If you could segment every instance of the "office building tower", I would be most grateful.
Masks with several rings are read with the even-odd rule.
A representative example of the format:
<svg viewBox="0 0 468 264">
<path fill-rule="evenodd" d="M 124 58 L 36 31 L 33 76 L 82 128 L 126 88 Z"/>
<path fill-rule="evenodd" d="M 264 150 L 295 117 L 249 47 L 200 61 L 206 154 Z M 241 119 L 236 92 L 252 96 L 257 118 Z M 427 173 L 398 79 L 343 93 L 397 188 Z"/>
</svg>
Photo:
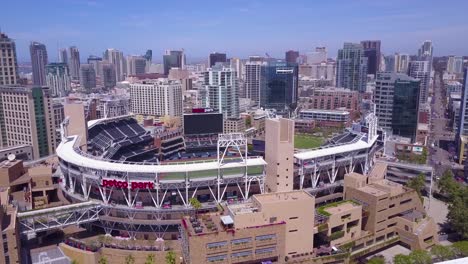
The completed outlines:
<svg viewBox="0 0 468 264">
<path fill-rule="evenodd" d="M 183 50 L 179 51 L 175 50 L 166 50 L 165 56 L 164 54 L 163 57 L 163 61 L 164 73 L 165 75 L 169 74 L 169 70 L 172 68 L 179 68 L 184 69 L 185 67 L 185 55 Z"/>
<path fill-rule="evenodd" d="M 432 41 L 428 40 L 427 40 L 425 41 L 424 41 L 420 48 L 418 50 L 418 60 L 423 61 L 428 61 L 429 63 L 429 71 L 432 71 L 433 50 L 433 48 Z"/>
<path fill-rule="evenodd" d="M 102 84 L 104 88 L 109 89 L 114 88 L 116 85 L 116 81 L 115 68 L 113 64 L 107 63 L 102 63 Z"/>
<path fill-rule="evenodd" d="M 307 64 L 311 65 L 320 63 L 327 62 L 327 52 L 326 47 L 316 47 L 315 51 L 306 53 L 307 60 Z"/>
<path fill-rule="evenodd" d="M 216 63 L 226 63 L 227 61 L 226 53 L 222 53 L 214 52 L 209 55 L 209 64 L 208 62 L 209 67 L 213 67 Z"/>
<path fill-rule="evenodd" d="M 290 50 L 285 53 L 285 61 L 288 63 L 298 63 L 299 53 L 298 51 L 297 51 Z"/>
<path fill-rule="evenodd" d="M 396 63 L 396 55 L 389 55 L 384 57 L 384 65 L 385 63 L 384 71 L 389 72 L 397 72 Z"/>
<path fill-rule="evenodd" d="M 430 76 L 431 72 L 430 67 L 430 61 L 411 61 L 409 64 L 409 76 L 420 80 L 421 81 L 420 86 L 421 86 L 420 93 L 420 104 L 424 104 L 427 103 L 429 90 L 430 80 Z"/>
<path fill-rule="evenodd" d="M 265 61 L 265 58 L 257 55 L 251 55 L 253 56 L 249 56 L 249 62 L 261 62 Z"/>
<path fill-rule="evenodd" d="M 60 63 L 64 63 L 68 65 L 68 58 L 67 49 L 63 48 L 59 50 L 59 61 Z"/>
<path fill-rule="evenodd" d="M 449 73 L 455 74 L 462 73 L 463 69 L 463 58 L 461 57 L 453 56 L 449 56 L 447 64 L 447 69 L 445 70 Z"/>
<path fill-rule="evenodd" d="M 407 54 L 394 53 L 396 54 L 394 56 L 396 72 L 407 74 L 408 74 L 409 63 L 410 61 L 410 56 Z"/>
<path fill-rule="evenodd" d="M 468 68 L 464 68 L 464 78 L 462 86 L 461 97 L 460 111 L 460 115 L 458 127 L 458 136 L 468 136 Z"/>
<path fill-rule="evenodd" d="M 69 48 L 69 70 L 73 80 L 79 80 L 80 74 L 80 56 L 78 48 L 74 46 L 73 46 Z"/>
<path fill-rule="evenodd" d="M 9 38 L 6 34 L 0 32 L 0 44 L 1 48 L 0 57 L 0 73 L 3 73 L 0 77 L 0 85 L 8 85 L 17 84 L 19 77 L 16 50 L 16 46 L 14 40 Z"/>
<path fill-rule="evenodd" d="M 244 73 L 244 69 L 242 61 L 238 58 L 231 58 L 230 61 L 231 68 L 233 68 L 234 69 L 236 73 L 236 77 L 240 80 L 241 79 L 243 79 Z"/>
<path fill-rule="evenodd" d="M 152 50 L 148 49 L 144 55 L 141 57 L 145 58 L 146 62 L 145 71 L 147 74 L 149 71 L 149 69 L 152 63 Z"/>
<path fill-rule="evenodd" d="M 152 83 L 135 83 L 130 85 L 130 91 L 131 111 L 135 114 L 161 116 L 181 117 L 183 112 L 182 87 L 180 81 L 172 81 L 165 79 L 159 79 Z"/>
<path fill-rule="evenodd" d="M 30 47 L 29 45 L 30 51 L 32 70 L 33 84 L 36 85 L 42 86 L 46 84 L 46 77 L 45 79 L 46 72 L 45 68 L 48 63 L 48 59 L 46 47 L 45 45 L 38 42 L 31 42 Z"/>
<path fill-rule="evenodd" d="M 231 118 L 239 118 L 239 94 L 238 81 L 234 69 L 221 63 L 218 63 L 204 72 L 204 86 L 205 94 L 202 100 L 205 107 L 211 108 L 220 113 L 223 113 L 223 117 L 226 119 Z"/>
<path fill-rule="evenodd" d="M 261 66 L 266 62 L 256 61 L 250 61 L 245 64 L 245 84 L 244 82 L 245 97 L 251 100 L 254 105 L 260 106 L 260 86 L 261 70 Z"/>
<path fill-rule="evenodd" d="M 88 92 L 91 92 L 91 89 L 96 88 L 96 74 L 93 65 L 89 64 L 84 64 L 80 66 L 80 86 Z"/>
<path fill-rule="evenodd" d="M 378 118 L 378 123 L 379 127 L 391 133 L 391 134 L 410 138 L 414 141 L 416 136 L 418 121 L 419 100 L 420 92 L 420 80 L 411 77 L 405 74 L 392 72 L 383 72 L 377 73 L 376 80 L 375 94 L 374 95 L 376 107 L 376 115 Z"/>
<path fill-rule="evenodd" d="M 375 75 L 379 69 L 380 65 L 380 61 L 381 55 L 380 48 L 381 44 L 380 40 L 364 40 L 366 41 L 361 41 L 361 45 L 363 46 L 364 51 L 364 55 L 367 59 L 367 74 L 371 74 Z"/>
<path fill-rule="evenodd" d="M 119 82 L 124 80 L 126 76 L 126 64 L 125 59 L 122 52 L 118 50 L 114 49 L 107 49 L 104 53 L 104 54 L 103 58 L 114 66 L 115 74 L 116 78 L 116 82 Z"/>
<path fill-rule="evenodd" d="M 87 64 L 88 64 L 92 65 L 96 75 L 98 77 L 101 79 L 102 79 L 102 61 L 103 61 L 101 57 L 96 56 L 92 55 L 90 55 L 87 60 Z"/>
<path fill-rule="evenodd" d="M 361 44 L 353 43 L 344 43 L 344 48 L 338 50 L 337 64 L 336 77 L 336 86 L 339 87 L 347 88 L 352 90 L 356 90 L 360 92 L 365 92 L 366 88 L 367 74 L 367 59 L 364 55 L 364 51 Z"/>
<path fill-rule="evenodd" d="M 143 74 L 145 73 L 145 69 L 147 64 L 147 60 L 143 57 L 139 56 L 127 56 L 126 62 L 127 66 L 127 75 L 129 76 Z"/>
<path fill-rule="evenodd" d="M 260 92 L 260 107 L 276 109 L 279 113 L 286 113 L 297 103 L 298 97 L 298 65 L 294 63 L 287 63 L 283 61 L 272 61 L 265 65 L 262 65 L 261 69 Z"/>
<path fill-rule="evenodd" d="M 32 146 L 35 159 L 53 154 L 57 146 L 55 136 L 55 124 L 53 115 L 51 98 L 47 87 L 33 87 L 7 86 L 0 86 L 1 109 L 0 114 L 0 120 L 2 128 L 2 145 L 5 147 L 25 144 Z"/>
<path fill-rule="evenodd" d="M 56 97 L 61 97 L 66 96 L 71 89 L 71 77 L 68 68 L 67 64 L 63 63 L 51 63 L 46 66 L 46 83 L 50 90 L 51 96 Z"/>
</svg>

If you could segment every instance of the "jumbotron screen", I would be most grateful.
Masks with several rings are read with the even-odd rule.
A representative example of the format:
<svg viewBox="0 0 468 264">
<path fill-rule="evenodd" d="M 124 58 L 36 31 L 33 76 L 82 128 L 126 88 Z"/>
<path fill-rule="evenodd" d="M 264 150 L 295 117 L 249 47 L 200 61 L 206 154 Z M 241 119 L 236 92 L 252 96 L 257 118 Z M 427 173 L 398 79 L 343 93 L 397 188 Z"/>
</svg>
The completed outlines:
<svg viewBox="0 0 468 264">
<path fill-rule="evenodd" d="M 222 113 L 195 113 L 193 114 L 184 114 L 183 118 L 184 126 L 184 135 L 210 134 L 216 134 L 223 133 L 223 117 Z"/>
</svg>

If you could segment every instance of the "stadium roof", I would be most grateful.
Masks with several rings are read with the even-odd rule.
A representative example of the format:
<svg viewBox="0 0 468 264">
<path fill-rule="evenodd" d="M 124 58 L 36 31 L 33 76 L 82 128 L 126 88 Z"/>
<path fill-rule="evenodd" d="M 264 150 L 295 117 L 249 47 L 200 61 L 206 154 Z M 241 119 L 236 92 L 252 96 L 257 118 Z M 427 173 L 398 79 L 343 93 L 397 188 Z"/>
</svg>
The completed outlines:
<svg viewBox="0 0 468 264">
<path fill-rule="evenodd" d="M 333 146 L 307 151 L 297 153 L 293 156 L 297 159 L 302 160 L 308 160 L 326 156 L 354 151 L 361 150 L 369 148 L 374 144 L 377 139 L 377 135 L 376 137 L 368 142 L 365 137 L 355 142 L 347 144 Z"/>
<path fill-rule="evenodd" d="M 131 114 L 129 115 L 125 115 L 113 117 L 108 118 L 104 118 L 91 120 L 87 122 L 88 128 L 88 129 L 98 124 L 102 123 L 106 123 L 123 119 L 126 119 L 134 116 Z"/>
<path fill-rule="evenodd" d="M 75 148 L 75 144 L 77 141 L 78 135 L 68 137 L 66 141 L 61 142 L 56 151 L 57 155 L 62 159 L 78 166 L 100 170 L 109 171 L 141 173 L 160 173 L 183 172 L 197 171 L 216 170 L 220 168 L 216 160 L 205 161 L 207 162 L 176 164 L 164 164 L 160 165 L 154 164 L 138 164 L 126 163 L 115 161 L 102 160 L 97 157 L 91 157 L 85 156 L 77 152 Z M 266 162 L 261 157 L 255 157 L 247 159 L 247 166 L 257 166 L 266 165 Z M 241 161 L 237 162 L 230 162 L 222 165 L 221 168 L 240 168 L 245 167 L 245 163 Z"/>
</svg>

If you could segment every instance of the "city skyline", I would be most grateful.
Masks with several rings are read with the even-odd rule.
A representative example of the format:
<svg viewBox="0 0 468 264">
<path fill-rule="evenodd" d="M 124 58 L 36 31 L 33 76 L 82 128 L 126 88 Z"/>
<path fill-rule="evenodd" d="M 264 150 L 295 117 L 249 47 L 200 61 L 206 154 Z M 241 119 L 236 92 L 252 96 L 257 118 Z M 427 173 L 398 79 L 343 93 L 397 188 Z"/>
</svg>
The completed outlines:
<svg viewBox="0 0 468 264">
<path fill-rule="evenodd" d="M 344 42 L 359 42 L 363 40 L 381 40 L 383 53 L 388 55 L 398 51 L 403 53 L 416 54 L 418 46 L 428 38 L 435 43 L 435 56 L 446 55 L 463 55 L 468 54 L 466 34 L 468 27 L 463 21 L 463 12 L 468 6 L 464 1 L 412 1 L 408 3 L 403 1 L 381 2 L 366 1 L 314 3 L 307 1 L 290 1 L 287 7 L 282 1 L 249 1 L 239 0 L 215 5 L 210 1 L 199 3 L 181 1 L 166 3 L 154 3 L 147 1 L 135 5 L 129 3 L 114 5 L 109 1 L 50 1 L 38 4 L 30 1 L 7 2 L 1 5 L 12 12 L 6 13 L 0 26 L 2 31 L 6 32 L 17 42 L 18 62 L 29 62 L 28 44 L 32 41 L 42 42 L 47 46 L 51 62 L 57 61 L 58 49 L 76 45 L 84 58 L 93 55 L 99 56 L 108 48 L 120 49 L 125 55 L 142 54 L 148 49 L 154 50 L 154 61 L 160 62 L 166 49 L 185 49 L 188 61 L 206 60 L 209 54 L 215 51 L 227 53 L 228 57 L 240 57 L 245 58 L 251 55 L 263 55 L 267 53 L 274 57 L 283 58 L 284 52 L 291 49 L 302 52 L 311 51 L 317 46 L 327 46 L 330 57 L 335 57 L 338 50 Z M 20 23 L 22 17 L 26 17 L 32 21 L 39 21 L 32 26 L 26 23 Z M 255 48 L 247 43 L 256 42 Z M 427 8 L 420 8 L 423 2 Z M 25 4 L 29 5 L 27 9 L 22 8 Z M 214 14 L 207 18 L 206 13 Z"/>
</svg>

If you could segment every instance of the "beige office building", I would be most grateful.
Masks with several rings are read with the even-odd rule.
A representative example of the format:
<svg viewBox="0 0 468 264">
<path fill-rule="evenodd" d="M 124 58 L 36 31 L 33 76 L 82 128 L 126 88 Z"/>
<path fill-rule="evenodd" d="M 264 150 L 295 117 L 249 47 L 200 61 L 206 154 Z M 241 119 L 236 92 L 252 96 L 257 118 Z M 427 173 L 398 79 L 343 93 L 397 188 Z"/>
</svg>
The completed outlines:
<svg viewBox="0 0 468 264">
<path fill-rule="evenodd" d="M 268 119 L 265 123 L 266 130 L 265 143 L 265 161 L 267 162 L 265 188 L 266 192 L 276 192 L 293 191 L 293 175 L 294 169 L 293 165 L 294 147 L 294 121 L 289 119 L 280 118 L 278 119 Z"/>
<path fill-rule="evenodd" d="M 18 78 L 18 69 L 16 51 L 16 46 L 14 40 L 9 38 L 6 34 L 0 32 L 0 85 L 10 85 L 17 84 Z"/>
<path fill-rule="evenodd" d="M 18 227 L 16 224 L 16 219 L 17 209 L 14 207 L 8 204 L 8 188 L 0 190 L 0 218 L 1 234 L 0 243 L 2 246 L 2 250 L 0 250 L 0 263 L 10 264 L 11 263 L 21 263 L 20 252 L 20 246 L 21 246 L 18 234 Z"/>
<path fill-rule="evenodd" d="M 0 110 L 1 142 L 3 147 L 7 147 L 26 144 L 33 146 L 33 158 L 36 159 L 53 154 L 57 145 L 55 130 L 55 125 L 51 99 L 49 93 L 49 89 L 45 87 L 4 86 L 0 86 L 0 102 L 1 112 Z"/>
</svg>

